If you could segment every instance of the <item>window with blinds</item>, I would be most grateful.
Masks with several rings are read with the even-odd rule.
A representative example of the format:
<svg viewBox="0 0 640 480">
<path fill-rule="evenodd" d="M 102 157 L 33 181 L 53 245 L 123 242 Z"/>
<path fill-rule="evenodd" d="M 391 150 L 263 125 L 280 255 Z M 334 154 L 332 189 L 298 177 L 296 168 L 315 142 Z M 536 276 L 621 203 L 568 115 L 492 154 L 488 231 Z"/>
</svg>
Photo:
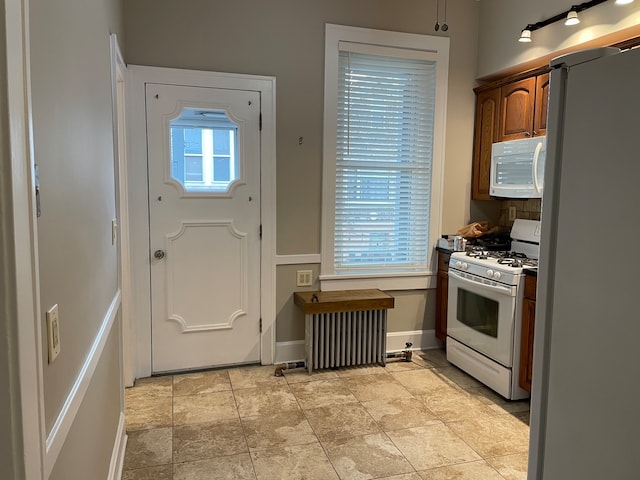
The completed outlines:
<svg viewBox="0 0 640 480">
<path fill-rule="evenodd" d="M 335 216 L 334 237 L 334 267 L 336 272 L 355 273 L 365 271 L 382 272 L 425 271 L 427 266 L 429 227 L 429 213 L 435 97 L 436 62 L 430 60 L 366 54 L 345 50 L 339 52 L 338 73 Z"/>
<path fill-rule="evenodd" d="M 323 163 L 323 210 L 321 283 L 323 288 L 344 288 L 345 282 L 367 281 L 365 288 L 409 289 L 426 287 L 440 222 L 443 149 L 449 42 L 447 38 L 331 25 L 327 25 L 325 51 L 325 105 Z M 359 284 L 350 284 L 345 288 L 358 288 Z"/>
</svg>

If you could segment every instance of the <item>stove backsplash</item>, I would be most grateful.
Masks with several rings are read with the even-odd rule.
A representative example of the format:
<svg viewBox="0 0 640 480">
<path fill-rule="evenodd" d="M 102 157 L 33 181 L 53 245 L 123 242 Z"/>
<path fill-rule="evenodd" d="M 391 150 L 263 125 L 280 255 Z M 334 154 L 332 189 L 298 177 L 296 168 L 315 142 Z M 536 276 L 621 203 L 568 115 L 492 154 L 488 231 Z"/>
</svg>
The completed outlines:
<svg viewBox="0 0 640 480">
<path fill-rule="evenodd" d="M 509 221 L 509 207 L 516 207 L 516 218 L 532 220 L 540 220 L 541 206 L 541 199 L 537 199 L 525 199 L 519 200 L 513 199 L 501 200 L 500 213 L 498 224 L 502 226 L 511 228 L 513 221 Z"/>
</svg>

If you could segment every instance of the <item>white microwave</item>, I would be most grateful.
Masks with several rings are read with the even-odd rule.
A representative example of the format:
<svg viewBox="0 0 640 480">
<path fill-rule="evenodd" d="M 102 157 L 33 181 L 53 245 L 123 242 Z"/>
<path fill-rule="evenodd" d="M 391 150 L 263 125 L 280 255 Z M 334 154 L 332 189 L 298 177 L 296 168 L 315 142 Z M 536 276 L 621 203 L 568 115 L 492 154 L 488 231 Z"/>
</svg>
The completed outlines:
<svg viewBox="0 0 640 480">
<path fill-rule="evenodd" d="M 492 152 L 490 172 L 490 195 L 498 197 L 513 198 L 542 198 L 544 167 L 546 153 L 546 137 L 542 136 L 496 143 L 492 144 Z"/>
</svg>

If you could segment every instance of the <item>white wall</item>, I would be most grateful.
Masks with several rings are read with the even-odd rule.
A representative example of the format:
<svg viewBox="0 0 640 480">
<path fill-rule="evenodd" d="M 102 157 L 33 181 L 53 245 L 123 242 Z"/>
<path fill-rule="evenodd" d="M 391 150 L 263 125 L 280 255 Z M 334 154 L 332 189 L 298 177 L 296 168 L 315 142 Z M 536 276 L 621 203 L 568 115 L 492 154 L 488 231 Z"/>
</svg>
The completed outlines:
<svg viewBox="0 0 640 480">
<path fill-rule="evenodd" d="M 29 4 L 34 158 L 40 169 L 42 215 L 37 221 L 42 332 L 44 427 L 47 438 L 46 472 L 53 472 L 53 478 L 107 478 L 111 464 L 111 452 L 118 439 L 123 402 L 118 279 L 117 249 L 111 240 L 111 220 L 116 218 L 111 83 L 110 33 L 122 31 L 120 0 L 68 0 L 61 2 L 30 0 Z M 61 353 L 53 363 L 47 363 L 45 313 L 54 303 L 59 306 Z"/>
<path fill-rule="evenodd" d="M 494 76 L 505 73 L 521 71 L 548 63 L 549 59 L 570 49 L 586 48 L 595 44 L 606 44 L 640 35 L 640 2 L 622 6 L 618 6 L 611 0 L 580 13 L 581 24 L 569 27 L 561 21 L 534 31 L 532 43 L 522 43 L 517 41 L 523 28 L 528 24 L 532 24 L 554 16 L 569 9 L 573 5 L 582 3 L 569 0 L 481 0 L 480 5 L 480 26 L 478 42 L 478 60 L 477 77 L 482 78 Z"/>
</svg>

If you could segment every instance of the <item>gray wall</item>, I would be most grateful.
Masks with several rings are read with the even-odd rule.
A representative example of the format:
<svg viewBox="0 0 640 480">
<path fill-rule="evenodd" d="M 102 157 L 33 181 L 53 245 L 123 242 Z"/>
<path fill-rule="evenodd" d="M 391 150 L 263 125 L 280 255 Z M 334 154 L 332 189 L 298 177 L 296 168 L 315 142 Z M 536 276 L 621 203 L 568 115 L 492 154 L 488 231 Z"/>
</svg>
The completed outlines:
<svg viewBox="0 0 640 480">
<path fill-rule="evenodd" d="M 111 243 L 111 220 L 116 217 L 115 198 L 109 33 L 123 33 L 120 0 L 66 0 L 62 2 L 31 0 L 29 4 L 34 148 L 35 161 L 40 167 L 42 215 L 38 221 L 38 234 L 41 311 L 43 322 L 43 365 L 45 425 L 48 435 L 82 367 L 117 290 L 117 250 Z M 67 473 L 65 478 L 105 478 L 104 461 L 95 461 L 92 475 L 78 476 L 71 469 L 81 458 L 94 459 L 96 454 L 110 456 L 121 405 L 120 378 L 113 371 L 122 368 L 116 335 L 112 333 L 80 410 L 80 414 L 74 421 L 69 442 L 65 444 L 54 471 Z M 45 313 L 53 304 L 59 304 L 61 353 L 53 364 L 47 364 Z M 92 439 L 74 456 L 69 451 L 77 449 L 80 440 L 74 440 L 75 432 L 90 430 Z M 91 428 L 98 421 L 104 428 Z M 118 318 L 115 330 L 119 333 Z"/>
<path fill-rule="evenodd" d="M 436 0 L 253 0 L 191 0 L 187 2 L 168 0 L 129 0 L 124 3 L 126 38 L 126 61 L 133 64 L 277 76 L 277 251 L 279 255 L 320 253 L 324 43 L 324 23 L 328 23 L 443 36 L 434 31 Z M 470 221 L 498 217 L 497 204 L 470 201 L 471 167 L 477 39 L 478 3 L 474 0 L 449 1 L 447 20 L 450 28 L 447 34 L 451 39 L 442 232 L 453 232 Z M 278 266 L 277 273 L 277 341 L 302 340 L 301 314 L 292 304 L 292 293 L 295 289 L 295 270 L 313 268 L 317 281 L 318 266 Z M 389 323 L 392 331 L 432 329 L 434 325 L 432 296 L 420 291 L 403 295 L 393 315 L 402 320 Z M 303 146 L 298 145 L 298 137 L 304 137 Z"/>
<path fill-rule="evenodd" d="M 585 48 L 606 44 L 640 35 L 640 5 L 638 1 L 629 5 L 617 6 L 613 1 L 607 2 L 580 13 L 581 24 L 569 28 L 561 21 L 533 32 L 533 43 L 521 43 L 517 41 L 521 30 L 527 25 L 549 18 L 569 9 L 573 5 L 579 3 L 572 0 L 538 0 L 534 2 L 527 0 L 481 0 L 480 5 L 480 27 L 478 43 L 478 78 L 489 77 L 504 73 L 524 70 L 548 63 L 549 59 L 570 49 Z"/>
</svg>

